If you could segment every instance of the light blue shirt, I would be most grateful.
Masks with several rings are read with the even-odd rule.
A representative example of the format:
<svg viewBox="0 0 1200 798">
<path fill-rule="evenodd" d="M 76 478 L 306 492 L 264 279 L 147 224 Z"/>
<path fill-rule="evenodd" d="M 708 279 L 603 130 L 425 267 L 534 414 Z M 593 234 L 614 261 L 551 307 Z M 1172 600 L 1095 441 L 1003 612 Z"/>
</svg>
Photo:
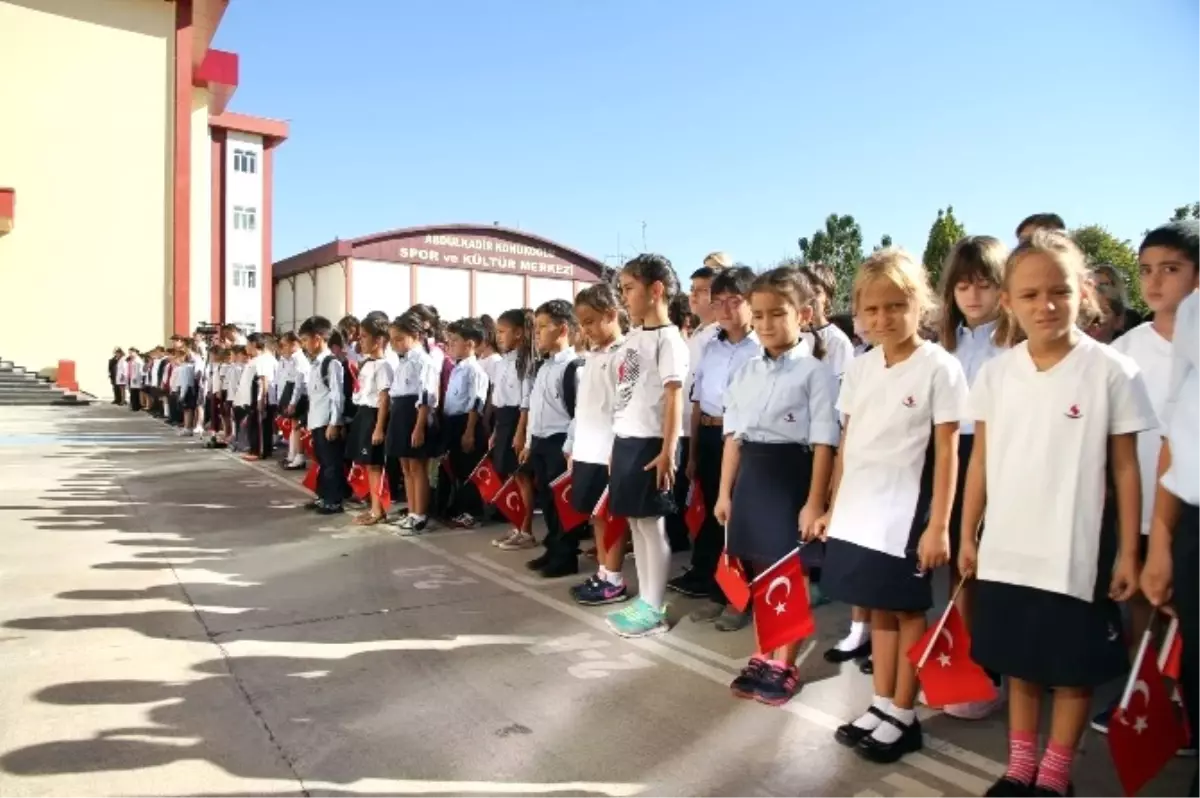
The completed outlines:
<svg viewBox="0 0 1200 798">
<path fill-rule="evenodd" d="M 456 416 L 465 415 L 471 412 L 481 412 L 487 399 L 489 383 L 486 374 L 475 356 L 471 356 L 458 362 L 451 373 L 446 392 L 444 409 L 447 416 Z"/>
<path fill-rule="evenodd" d="M 724 398 L 724 433 L 742 441 L 760 443 L 791 443 L 838 446 L 841 431 L 836 404 L 838 392 L 837 378 L 828 365 L 812 356 L 805 342 L 800 342 L 790 350 L 777 358 L 771 358 L 764 352 L 746 362 L 733 376 Z"/>
<path fill-rule="evenodd" d="M 308 388 L 309 406 L 307 424 L 311 431 L 330 424 L 339 425 L 343 423 L 344 409 L 343 381 L 345 377 L 341 363 L 337 359 L 333 359 L 328 349 L 323 349 L 312 361 L 306 380 Z M 322 376 L 322 365 L 326 360 L 330 360 L 329 365 L 325 367 L 325 377 Z"/>
<path fill-rule="evenodd" d="M 731 342 L 722 331 L 705 345 L 694 373 L 690 402 L 699 402 L 701 413 L 718 419 L 725 414 L 724 397 L 732 376 L 747 362 L 763 352 L 757 336 L 752 332 L 737 343 Z"/>
<path fill-rule="evenodd" d="M 526 446 L 530 445 L 534 437 L 546 438 L 556 434 L 568 433 L 572 420 L 565 401 L 564 379 L 568 365 L 580 358 L 572 347 L 548 357 L 538 368 L 530 398 L 526 440 Z M 577 396 L 581 368 L 576 368 L 573 378 Z"/>
<path fill-rule="evenodd" d="M 1171 466 L 1162 479 L 1162 485 L 1181 500 L 1192 505 L 1200 505 L 1200 375 L 1200 294 L 1194 292 L 1181 303 L 1177 313 L 1172 348 L 1172 364 L 1171 381 L 1163 421 L 1172 456 Z"/>
<path fill-rule="evenodd" d="M 496 383 L 493 389 L 491 401 L 494 407 L 518 407 L 522 410 L 528 410 L 530 406 L 530 397 L 533 385 L 533 379 L 531 375 L 533 364 L 532 357 L 528 365 L 529 372 L 523 380 L 518 374 L 517 363 L 518 353 L 513 350 L 504 355 L 499 364 L 495 367 Z"/>
<path fill-rule="evenodd" d="M 973 330 L 965 325 L 960 324 L 956 333 L 956 347 L 953 353 L 960 363 L 966 376 L 968 389 L 974 382 L 976 377 L 984 363 L 1004 351 L 1001 347 L 996 346 L 993 340 L 997 323 L 993 321 L 980 325 Z M 965 435 L 973 434 L 974 421 L 965 420 L 960 423 L 960 434 Z"/>
</svg>

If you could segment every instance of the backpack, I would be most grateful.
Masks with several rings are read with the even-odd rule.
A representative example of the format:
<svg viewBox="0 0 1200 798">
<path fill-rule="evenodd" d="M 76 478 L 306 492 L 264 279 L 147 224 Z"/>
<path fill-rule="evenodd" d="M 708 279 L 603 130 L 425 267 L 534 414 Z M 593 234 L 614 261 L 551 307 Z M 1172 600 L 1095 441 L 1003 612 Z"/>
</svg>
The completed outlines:
<svg viewBox="0 0 1200 798">
<path fill-rule="evenodd" d="M 564 370 L 562 380 L 562 391 L 564 403 L 570 418 L 575 419 L 577 392 L 578 388 L 577 371 L 583 365 L 584 361 L 581 357 L 568 363 Z"/>
<path fill-rule="evenodd" d="M 354 416 L 355 408 L 353 403 L 354 385 L 354 375 L 350 369 L 348 363 L 341 359 L 337 361 L 342 364 L 344 373 L 342 382 L 343 404 L 343 415 L 347 418 Z M 327 389 L 331 389 L 328 372 L 330 362 L 334 360 L 333 355 L 323 360 L 320 367 L 320 375 Z"/>
</svg>

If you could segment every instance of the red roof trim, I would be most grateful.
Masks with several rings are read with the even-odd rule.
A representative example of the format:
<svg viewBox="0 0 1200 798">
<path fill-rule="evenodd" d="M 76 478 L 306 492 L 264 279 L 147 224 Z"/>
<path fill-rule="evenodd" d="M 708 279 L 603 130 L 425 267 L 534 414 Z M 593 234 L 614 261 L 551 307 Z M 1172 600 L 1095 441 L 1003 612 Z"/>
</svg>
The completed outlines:
<svg viewBox="0 0 1200 798">
<path fill-rule="evenodd" d="M 236 53 L 218 50 L 208 49 L 205 54 L 201 63 L 193 72 L 193 86 L 209 89 L 211 96 L 209 106 L 210 114 L 221 114 L 227 106 L 238 85 L 239 79 L 239 59 Z"/>
<path fill-rule="evenodd" d="M 229 112 L 211 116 L 209 120 L 210 127 L 262 136 L 266 146 L 274 146 L 286 140 L 289 136 L 290 131 L 289 124 L 284 121 Z"/>
</svg>

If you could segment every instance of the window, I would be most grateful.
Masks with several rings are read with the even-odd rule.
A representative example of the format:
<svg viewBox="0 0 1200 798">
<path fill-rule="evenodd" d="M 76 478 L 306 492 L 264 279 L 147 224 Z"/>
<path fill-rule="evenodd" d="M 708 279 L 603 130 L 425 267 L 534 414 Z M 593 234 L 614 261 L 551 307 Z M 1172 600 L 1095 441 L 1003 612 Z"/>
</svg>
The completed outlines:
<svg viewBox="0 0 1200 798">
<path fill-rule="evenodd" d="M 234 171 L 250 174 L 256 174 L 257 170 L 257 152 L 248 150 L 235 149 L 233 155 Z"/>
<path fill-rule="evenodd" d="M 256 230 L 256 208 L 252 207 L 234 206 L 233 213 L 234 229 L 252 231 Z"/>
<path fill-rule="evenodd" d="M 233 264 L 233 283 L 234 287 L 253 289 L 257 288 L 257 269 L 256 265 L 250 264 Z"/>
</svg>

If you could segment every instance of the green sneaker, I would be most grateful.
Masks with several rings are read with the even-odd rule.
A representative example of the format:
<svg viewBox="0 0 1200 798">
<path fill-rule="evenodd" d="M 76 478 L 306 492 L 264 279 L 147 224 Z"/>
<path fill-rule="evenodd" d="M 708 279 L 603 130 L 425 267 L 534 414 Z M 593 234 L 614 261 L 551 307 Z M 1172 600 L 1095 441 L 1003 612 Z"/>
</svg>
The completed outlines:
<svg viewBox="0 0 1200 798">
<path fill-rule="evenodd" d="M 606 616 L 606 621 L 611 629 L 620 636 L 627 638 L 635 638 L 662 634 L 670 630 L 663 611 L 656 609 L 639 597 L 627 607 L 620 611 L 612 613 Z"/>
</svg>

